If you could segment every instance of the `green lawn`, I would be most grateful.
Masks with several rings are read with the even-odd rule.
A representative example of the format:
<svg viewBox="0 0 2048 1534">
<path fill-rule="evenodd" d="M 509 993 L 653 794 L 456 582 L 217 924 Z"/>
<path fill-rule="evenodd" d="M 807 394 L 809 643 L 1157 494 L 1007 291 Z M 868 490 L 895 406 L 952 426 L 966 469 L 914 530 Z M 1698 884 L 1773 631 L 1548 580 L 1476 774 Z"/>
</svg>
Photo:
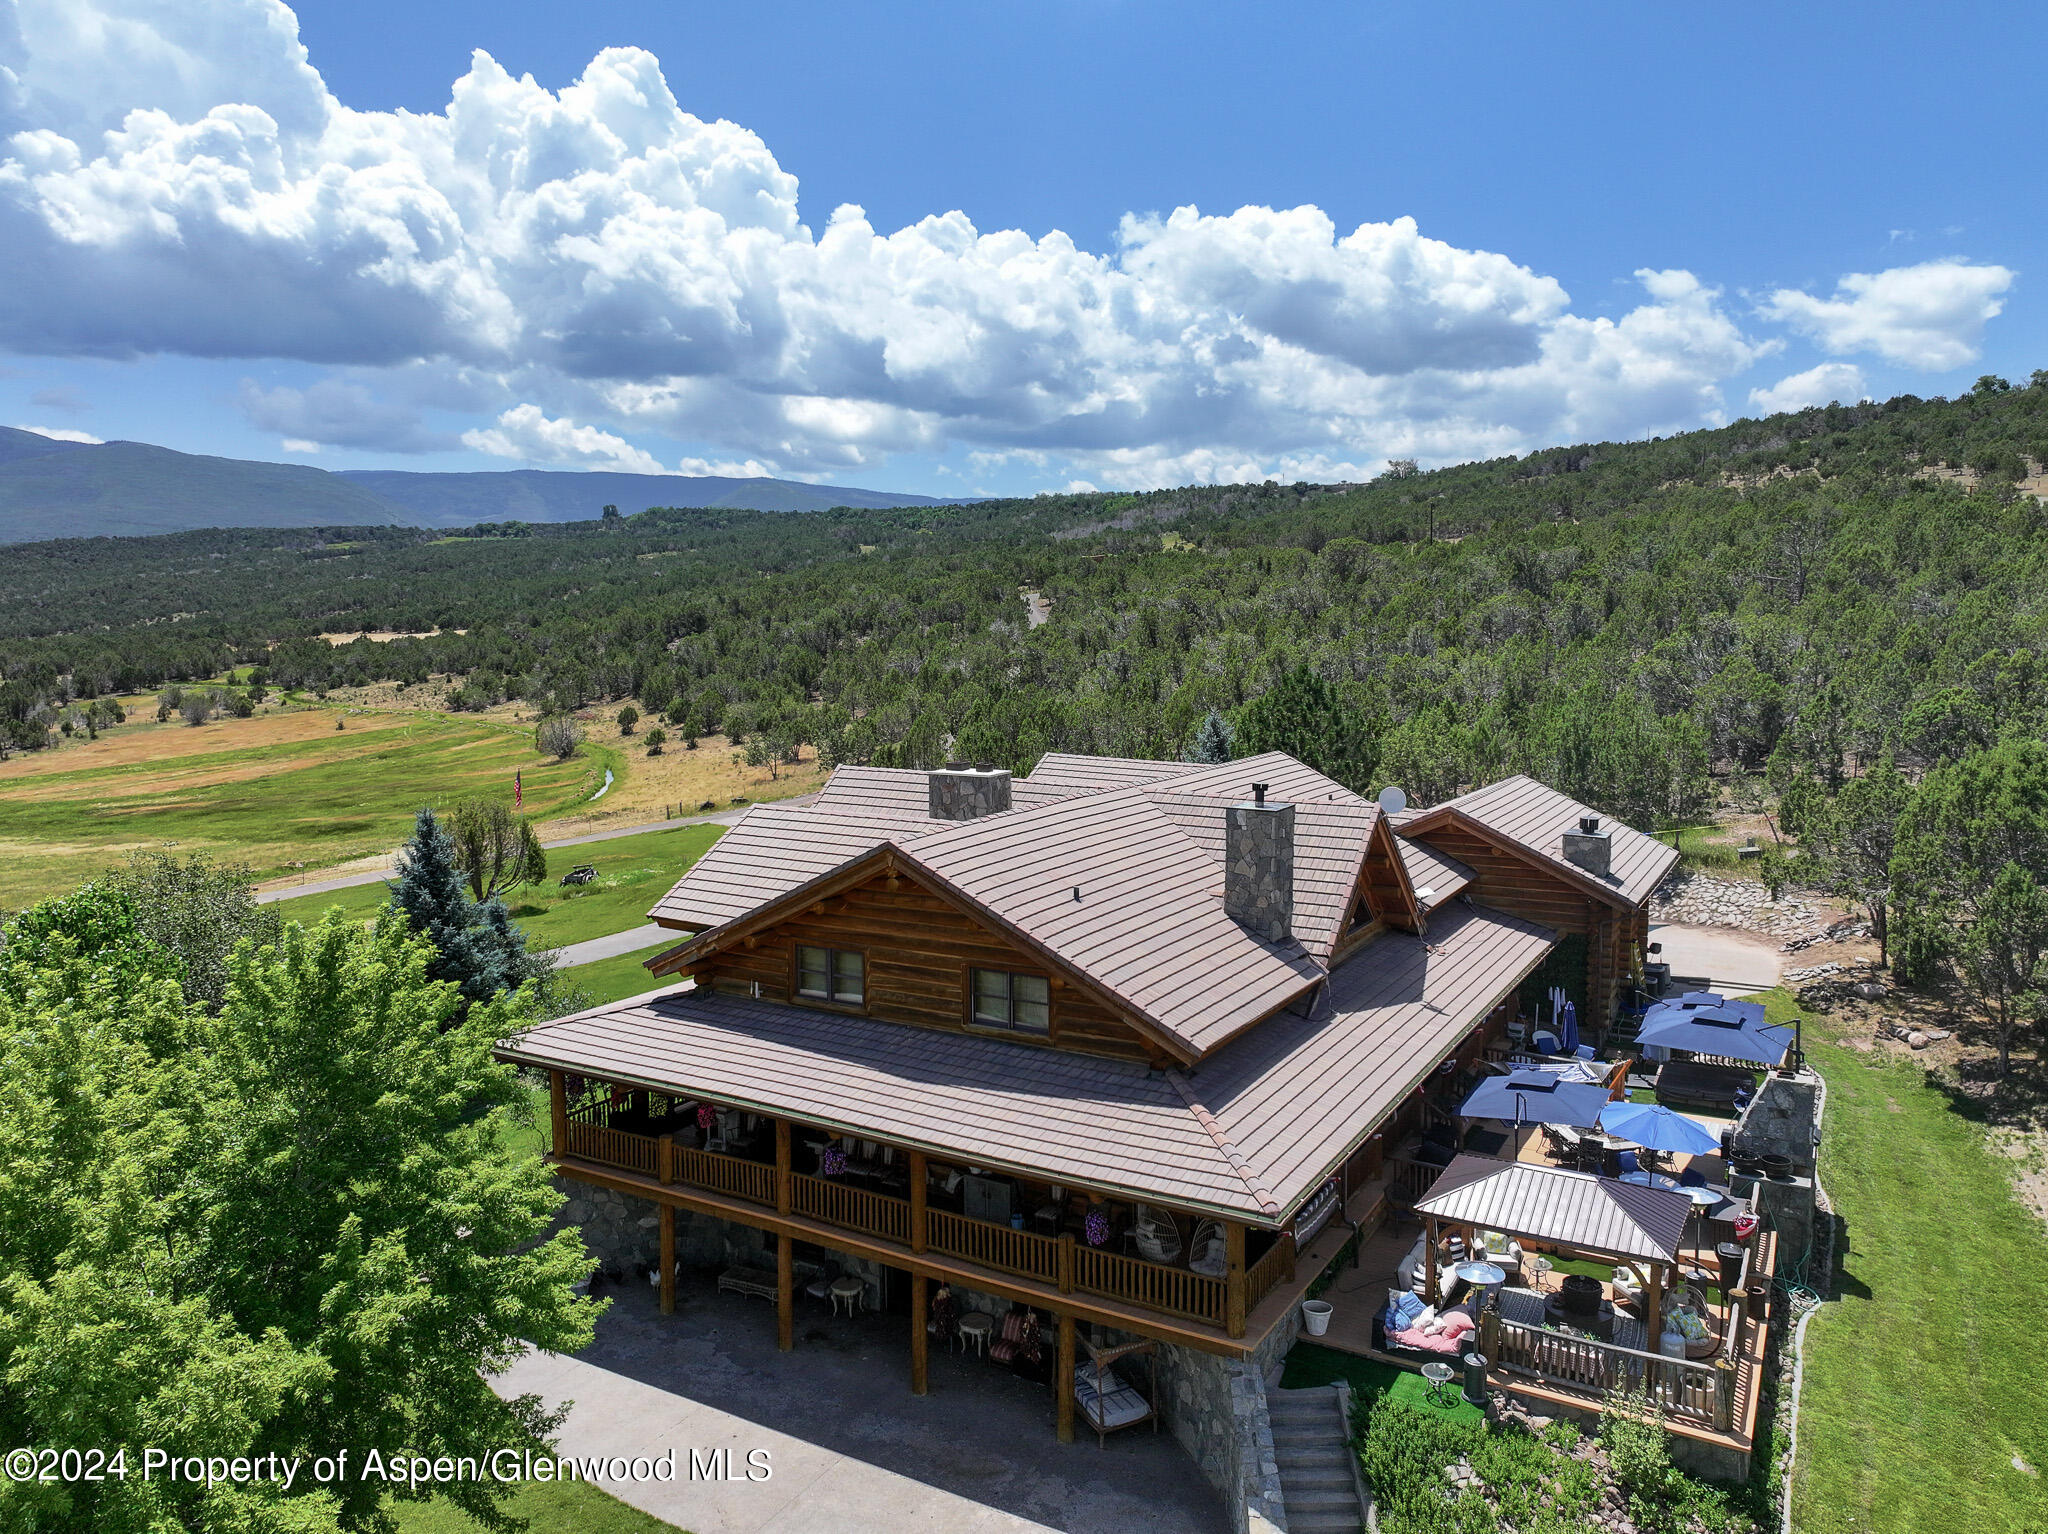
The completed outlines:
<svg viewBox="0 0 2048 1534">
<path fill-rule="evenodd" d="M 587 1005 L 595 1006 L 678 983 L 673 977 L 656 978 L 643 967 L 646 960 L 683 939 L 684 934 L 676 933 L 664 942 L 637 952 L 560 971 L 564 983 L 582 993 L 587 999 Z"/>
<path fill-rule="evenodd" d="M 1352 1385 L 1355 1403 L 1381 1397 L 1426 1411 L 1451 1421 L 1478 1422 L 1484 1418 L 1480 1409 L 1464 1403 L 1455 1383 L 1448 1388 L 1456 1404 L 1446 1409 L 1427 1400 L 1428 1383 L 1416 1372 L 1304 1341 L 1296 1343 L 1285 1358 L 1281 1389 L 1315 1388 L 1346 1378 Z"/>
<path fill-rule="evenodd" d="M 506 897 L 519 924 L 538 946 L 559 947 L 643 925 L 649 908 L 724 833 L 725 826 L 703 824 L 551 850 L 548 855 L 551 882 L 547 886 L 518 888 Z M 335 892 L 281 900 L 276 907 L 285 918 L 310 925 L 332 906 L 366 921 L 388 900 L 388 889 L 382 881 Z M 598 869 L 598 878 L 589 885 L 565 888 L 556 881 L 572 868 L 587 863 Z"/>
<path fill-rule="evenodd" d="M 2038 1531 L 2048 1526 L 2048 1386 L 2043 1383 L 2040 1338 L 2048 1307 L 2048 1240 L 2011 1191 L 2006 1168 L 1987 1150 L 1982 1127 L 1958 1111 L 1915 1060 L 1888 1060 L 1817 1039 L 1808 1025 L 1808 1056 L 1829 1083 L 1821 1177 L 1847 1230 L 1837 1294 L 1808 1327 L 1792 1526 L 1802 1534 Z M 1774 1022 L 1794 1015 L 1789 998 L 1776 992 L 1769 1001 Z"/>
<path fill-rule="evenodd" d="M 681 1534 L 673 1526 L 631 1507 L 591 1484 L 572 1482 L 524 1482 L 501 1507 L 508 1515 L 527 1520 L 534 1534 Z M 420 1503 L 391 1503 L 399 1534 L 474 1534 L 483 1527 L 445 1500 Z"/>
<path fill-rule="evenodd" d="M 128 850 L 174 843 L 183 854 L 199 851 L 251 865 L 259 878 L 288 872 L 295 861 L 317 868 L 388 850 L 403 840 L 419 805 L 480 792 L 509 792 L 515 769 L 523 773 L 526 807 L 539 820 L 565 812 L 589 797 L 608 766 L 620 771 L 623 760 L 613 748 L 588 742 L 567 763 L 541 757 L 525 734 L 473 719 L 427 715 L 347 715 L 340 731 L 327 725 L 327 713 L 299 713 L 190 726 L 141 723 L 47 757 L 20 756 L 0 770 L 0 908 L 12 908 L 67 889 L 124 858 Z"/>
</svg>

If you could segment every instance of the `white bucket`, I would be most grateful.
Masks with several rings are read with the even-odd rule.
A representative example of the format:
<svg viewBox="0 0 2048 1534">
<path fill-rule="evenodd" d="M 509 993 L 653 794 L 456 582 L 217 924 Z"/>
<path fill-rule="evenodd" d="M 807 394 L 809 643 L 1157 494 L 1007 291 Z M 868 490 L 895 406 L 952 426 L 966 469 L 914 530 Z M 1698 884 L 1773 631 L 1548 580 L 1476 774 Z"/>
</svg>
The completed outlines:
<svg viewBox="0 0 2048 1534">
<path fill-rule="evenodd" d="M 1333 1312 L 1333 1306 L 1327 1301 L 1312 1299 L 1302 1301 L 1302 1313 L 1305 1330 L 1308 1335 L 1318 1337 L 1325 1335 Z"/>
</svg>

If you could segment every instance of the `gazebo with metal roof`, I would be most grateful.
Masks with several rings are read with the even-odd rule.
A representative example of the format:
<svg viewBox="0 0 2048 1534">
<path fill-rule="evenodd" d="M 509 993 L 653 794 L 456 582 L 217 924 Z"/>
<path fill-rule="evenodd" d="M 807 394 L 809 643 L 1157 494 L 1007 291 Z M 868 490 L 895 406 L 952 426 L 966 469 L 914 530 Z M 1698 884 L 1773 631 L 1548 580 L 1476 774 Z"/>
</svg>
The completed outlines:
<svg viewBox="0 0 2048 1534">
<path fill-rule="evenodd" d="M 1680 1193 L 1561 1168 L 1462 1154 L 1452 1160 L 1414 1209 L 1425 1221 L 1429 1257 L 1424 1264 L 1432 1303 L 1438 1303 L 1436 1253 L 1440 1228 L 1445 1225 L 1499 1233 L 1561 1248 L 1587 1257 L 1647 1267 L 1648 1315 L 1657 1316 L 1667 1269 L 1678 1264 L 1692 1202 Z"/>
</svg>

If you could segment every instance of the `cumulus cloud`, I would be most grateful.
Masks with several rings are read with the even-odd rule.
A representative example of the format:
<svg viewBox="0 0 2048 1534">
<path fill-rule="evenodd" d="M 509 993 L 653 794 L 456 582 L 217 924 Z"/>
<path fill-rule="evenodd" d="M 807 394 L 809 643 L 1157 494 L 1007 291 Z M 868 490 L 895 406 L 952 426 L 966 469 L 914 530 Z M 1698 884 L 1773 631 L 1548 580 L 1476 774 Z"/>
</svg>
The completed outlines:
<svg viewBox="0 0 2048 1534">
<path fill-rule="evenodd" d="M 799 216 L 797 182 L 753 132 L 686 112 L 652 54 L 607 48 L 566 88 L 552 92 L 477 52 L 440 113 L 357 112 L 330 95 L 278 0 L 17 0 L 21 39 L 0 62 L 0 260 L 0 347 L 50 355 L 279 357 L 403 375 L 418 398 L 496 418 L 460 438 L 481 451 L 529 461 L 658 468 L 624 433 L 710 447 L 684 470 L 844 476 L 903 453 L 968 449 L 983 464 L 1032 463 L 1052 482 L 1158 483 L 1195 478 L 1363 477 L 1390 456 L 1436 461 L 1516 452 L 1554 441 L 1672 431 L 1722 418 L 1724 383 L 1777 345 L 1743 333 L 1715 289 L 1683 271 L 1640 273 L 1642 301 L 1616 318 L 1576 314 L 1562 286 L 1507 257 L 1431 239 L 1406 217 L 1341 230 L 1316 207 L 1126 218 L 1110 250 L 1087 252 L 1062 232 L 984 231 L 956 210 L 886 233 L 849 205 L 815 229 Z M 243 410 L 297 441 L 418 451 L 418 422 L 361 389 L 245 392 Z"/>
<path fill-rule="evenodd" d="M 416 453 L 445 450 L 458 445 L 454 434 L 429 431 L 412 409 L 378 400 L 366 386 L 349 380 L 327 379 L 303 390 L 285 387 L 266 390 L 246 378 L 242 382 L 237 401 L 246 419 L 257 428 L 281 434 L 289 451 L 316 452 L 322 445 L 402 453 Z"/>
<path fill-rule="evenodd" d="M 467 447 L 496 456 L 534 462 L 650 474 L 671 472 L 649 453 L 611 433 L 563 419 L 549 419 L 538 407 L 528 404 L 502 412 L 493 428 L 463 432 L 461 440 Z"/>
<path fill-rule="evenodd" d="M 14 429 L 36 434 L 55 441 L 92 445 L 103 444 L 103 439 L 80 430 L 65 428 L 58 428 L 18 423 Z"/>
<path fill-rule="evenodd" d="M 1842 276 L 1832 297 L 1824 300 L 1795 289 L 1776 289 L 1761 305 L 1762 313 L 1810 337 L 1831 353 L 1870 352 L 1902 366 L 1939 371 L 1976 361 L 1985 324 L 2003 310 L 2003 296 L 2018 275 L 2004 266 L 1980 265 L 1957 259 L 1942 259 L 1870 274 L 1854 273 Z"/>
<path fill-rule="evenodd" d="M 1854 403 L 1866 397 L 1864 376 L 1858 366 L 1842 363 L 1824 363 L 1808 370 L 1787 376 L 1772 386 L 1752 389 L 1749 394 L 1749 402 L 1753 410 L 1766 415 L 1833 403 Z"/>
</svg>

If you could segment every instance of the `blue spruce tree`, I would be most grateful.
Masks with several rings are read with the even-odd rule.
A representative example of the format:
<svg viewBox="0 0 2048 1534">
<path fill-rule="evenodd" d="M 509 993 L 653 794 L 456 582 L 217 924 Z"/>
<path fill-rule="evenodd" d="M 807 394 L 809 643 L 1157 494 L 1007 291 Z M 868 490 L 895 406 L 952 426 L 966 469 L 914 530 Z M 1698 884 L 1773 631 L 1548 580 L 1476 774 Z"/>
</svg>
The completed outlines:
<svg viewBox="0 0 2048 1534">
<path fill-rule="evenodd" d="M 1216 765 L 1231 761 L 1234 733 L 1228 722 L 1215 710 L 1211 709 L 1193 735 L 1184 759 L 1197 764 Z"/>
<path fill-rule="evenodd" d="M 486 1000 L 502 989 L 514 988 L 530 976 L 533 967 L 522 931 L 512 924 L 500 900 L 473 901 L 456 860 L 454 844 L 429 807 L 419 811 L 413 836 L 400 852 L 391 908 L 403 912 L 414 931 L 428 935 L 440 955 L 428 970 L 432 978 L 456 984 L 466 1005 Z"/>
</svg>

